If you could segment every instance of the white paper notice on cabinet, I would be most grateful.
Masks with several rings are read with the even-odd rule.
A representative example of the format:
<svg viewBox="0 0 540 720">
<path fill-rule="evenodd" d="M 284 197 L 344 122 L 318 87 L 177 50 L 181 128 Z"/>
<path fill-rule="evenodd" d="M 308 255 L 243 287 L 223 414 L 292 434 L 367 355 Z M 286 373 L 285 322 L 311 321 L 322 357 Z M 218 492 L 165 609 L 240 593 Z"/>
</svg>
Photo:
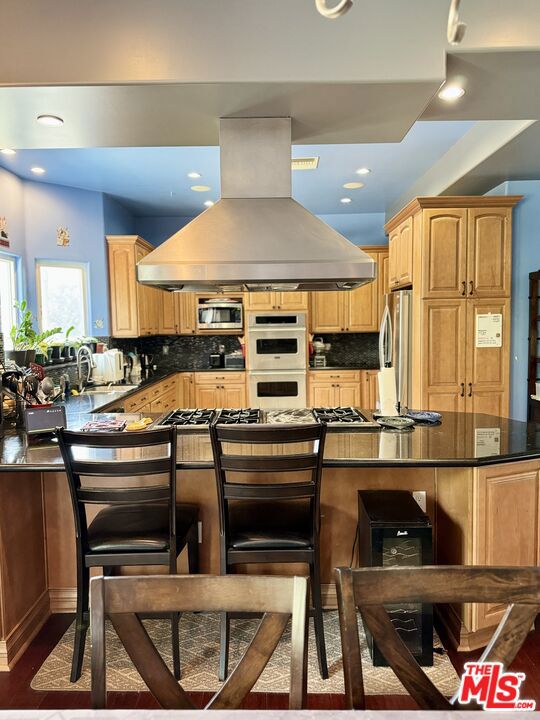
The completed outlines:
<svg viewBox="0 0 540 720">
<path fill-rule="evenodd" d="M 502 314 L 496 313 L 480 314 L 476 315 L 476 347 L 502 347 Z"/>
<path fill-rule="evenodd" d="M 475 428 L 475 457 L 484 457 L 498 455 L 500 454 L 500 428 Z"/>
</svg>

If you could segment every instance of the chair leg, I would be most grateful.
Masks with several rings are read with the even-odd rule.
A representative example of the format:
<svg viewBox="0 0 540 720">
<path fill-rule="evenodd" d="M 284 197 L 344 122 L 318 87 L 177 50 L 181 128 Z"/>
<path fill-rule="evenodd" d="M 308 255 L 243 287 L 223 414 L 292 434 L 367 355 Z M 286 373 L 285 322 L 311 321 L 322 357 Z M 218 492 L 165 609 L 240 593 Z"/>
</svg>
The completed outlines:
<svg viewBox="0 0 540 720">
<path fill-rule="evenodd" d="M 312 562 L 309 562 L 311 583 L 311 595 L 314 612 L 314 618 L 315 636 L 320 674 L 323 679 L 329 678 L 328 672 L 324 631 L 321 589 L 319 559 L 318 553 L 316 553 Z"/>
<path fill-rule="evenodd" d="M 194 524 L 191 530 L 187 541 L 188 559 L 188 569 L 190 574 L 199 574 L 199 548 L 198 525 Z"/>
<path fill-rule="evenodd" d="M 179 625 L 180 613 L 173 613 L 171 616 L 172 648 L 173 662 L 173 668 L 174 676 L 177 680 L 181 679 L 180 651 L 179 646 Z"/>
<path fill-rule="evenodd" d="M 77 599 L 76 606 L 75 637 L 70 682 L 76 682 L 81 676 L 84 654 L 86 636 L 89 625 L 89 568 L 84 566 L 83 561 L 79 561 L 77 575 Z"/>
<path fill-rule="evenodd" d="M 221 626 L 220 649 L 219 678 L 221 682 L 225 681 L 228 675 L 229 644 L 230 636 L 230 620 L 229 613 L 225 612 L 221 612 Z"/>
</svg>

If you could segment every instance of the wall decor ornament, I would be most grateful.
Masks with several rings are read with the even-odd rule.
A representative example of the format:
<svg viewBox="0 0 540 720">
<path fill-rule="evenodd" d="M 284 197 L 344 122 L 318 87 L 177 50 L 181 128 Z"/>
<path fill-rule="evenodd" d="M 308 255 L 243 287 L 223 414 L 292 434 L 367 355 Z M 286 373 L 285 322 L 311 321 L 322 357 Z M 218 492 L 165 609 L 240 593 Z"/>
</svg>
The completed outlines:
<svg viewBox="0 0 540 720">
<path fill-rule="evenodd" d="M 69 246 L 70 242 L 70 238 L 69 231 L 67 227 L 57 227 L 57 245 L 60 246 L 65 247 Z"/>
<path fill-rule="evenodd" d="M 6 217 L 0 215 L 0 246 L 4 247 L 8 247 L 10 246 L 7 227 L 7 222 Z"/>
<path fill-rule="evenodd" d="M 315 0 L 316 7 L 319 13 L 324 17 L 328 19 L 337 19 L 346 13 L 353 5 L 353 0 L 340 0 L 332 7 L 328 7 L 327 2 L 329 0 Z"/>
</svg>

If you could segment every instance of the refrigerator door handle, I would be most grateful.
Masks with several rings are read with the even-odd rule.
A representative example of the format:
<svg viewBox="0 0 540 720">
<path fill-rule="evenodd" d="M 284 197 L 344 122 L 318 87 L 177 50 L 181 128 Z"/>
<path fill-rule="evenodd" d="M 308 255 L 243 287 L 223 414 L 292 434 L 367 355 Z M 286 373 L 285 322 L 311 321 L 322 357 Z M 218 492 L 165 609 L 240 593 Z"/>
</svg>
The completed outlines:
<svg viewBox="0 0 540 720">
<path fill-rule="evenodd" d="M 379 356 L 380 368 L 389 367 L 392 365 L 393 333 L 391 316 L 388 303 L 388 294 L 385 297 L 385 306 L 382 317 L 379 335 Z"/>
</svg>

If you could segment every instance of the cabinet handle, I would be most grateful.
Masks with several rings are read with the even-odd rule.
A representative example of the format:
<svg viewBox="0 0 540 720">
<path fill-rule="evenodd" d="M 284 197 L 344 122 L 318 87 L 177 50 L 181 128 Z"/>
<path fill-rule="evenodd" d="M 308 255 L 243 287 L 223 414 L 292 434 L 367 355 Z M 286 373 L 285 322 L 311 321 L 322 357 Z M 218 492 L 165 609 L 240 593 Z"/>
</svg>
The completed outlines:
<svg viewBox="0 0 540 720">
<path fill-rule="evenodd" d="M 465 383 L 461 383 L 460 386 L 461 386 L 461 390 L 460 397 L 464 397 L 465 393 Z"/>
<path fill-rule="evenodd" d="M 466 295 L 466 281 L 462 281 L 462 290 L 461 295 L 464 296 Z"/>
<path fill-rule="evenodd" d="M 469 281 L 470 286 L 469 295 L 473 296 L 474 286 L 472 279 L 471 281 Z"/>
<path fill-rule="evenodd" d="M 467 385 L 469 386 L 469 390 L 468 397 L 472 397 L 472 384 L 471 382 Z"/>
</svg>

